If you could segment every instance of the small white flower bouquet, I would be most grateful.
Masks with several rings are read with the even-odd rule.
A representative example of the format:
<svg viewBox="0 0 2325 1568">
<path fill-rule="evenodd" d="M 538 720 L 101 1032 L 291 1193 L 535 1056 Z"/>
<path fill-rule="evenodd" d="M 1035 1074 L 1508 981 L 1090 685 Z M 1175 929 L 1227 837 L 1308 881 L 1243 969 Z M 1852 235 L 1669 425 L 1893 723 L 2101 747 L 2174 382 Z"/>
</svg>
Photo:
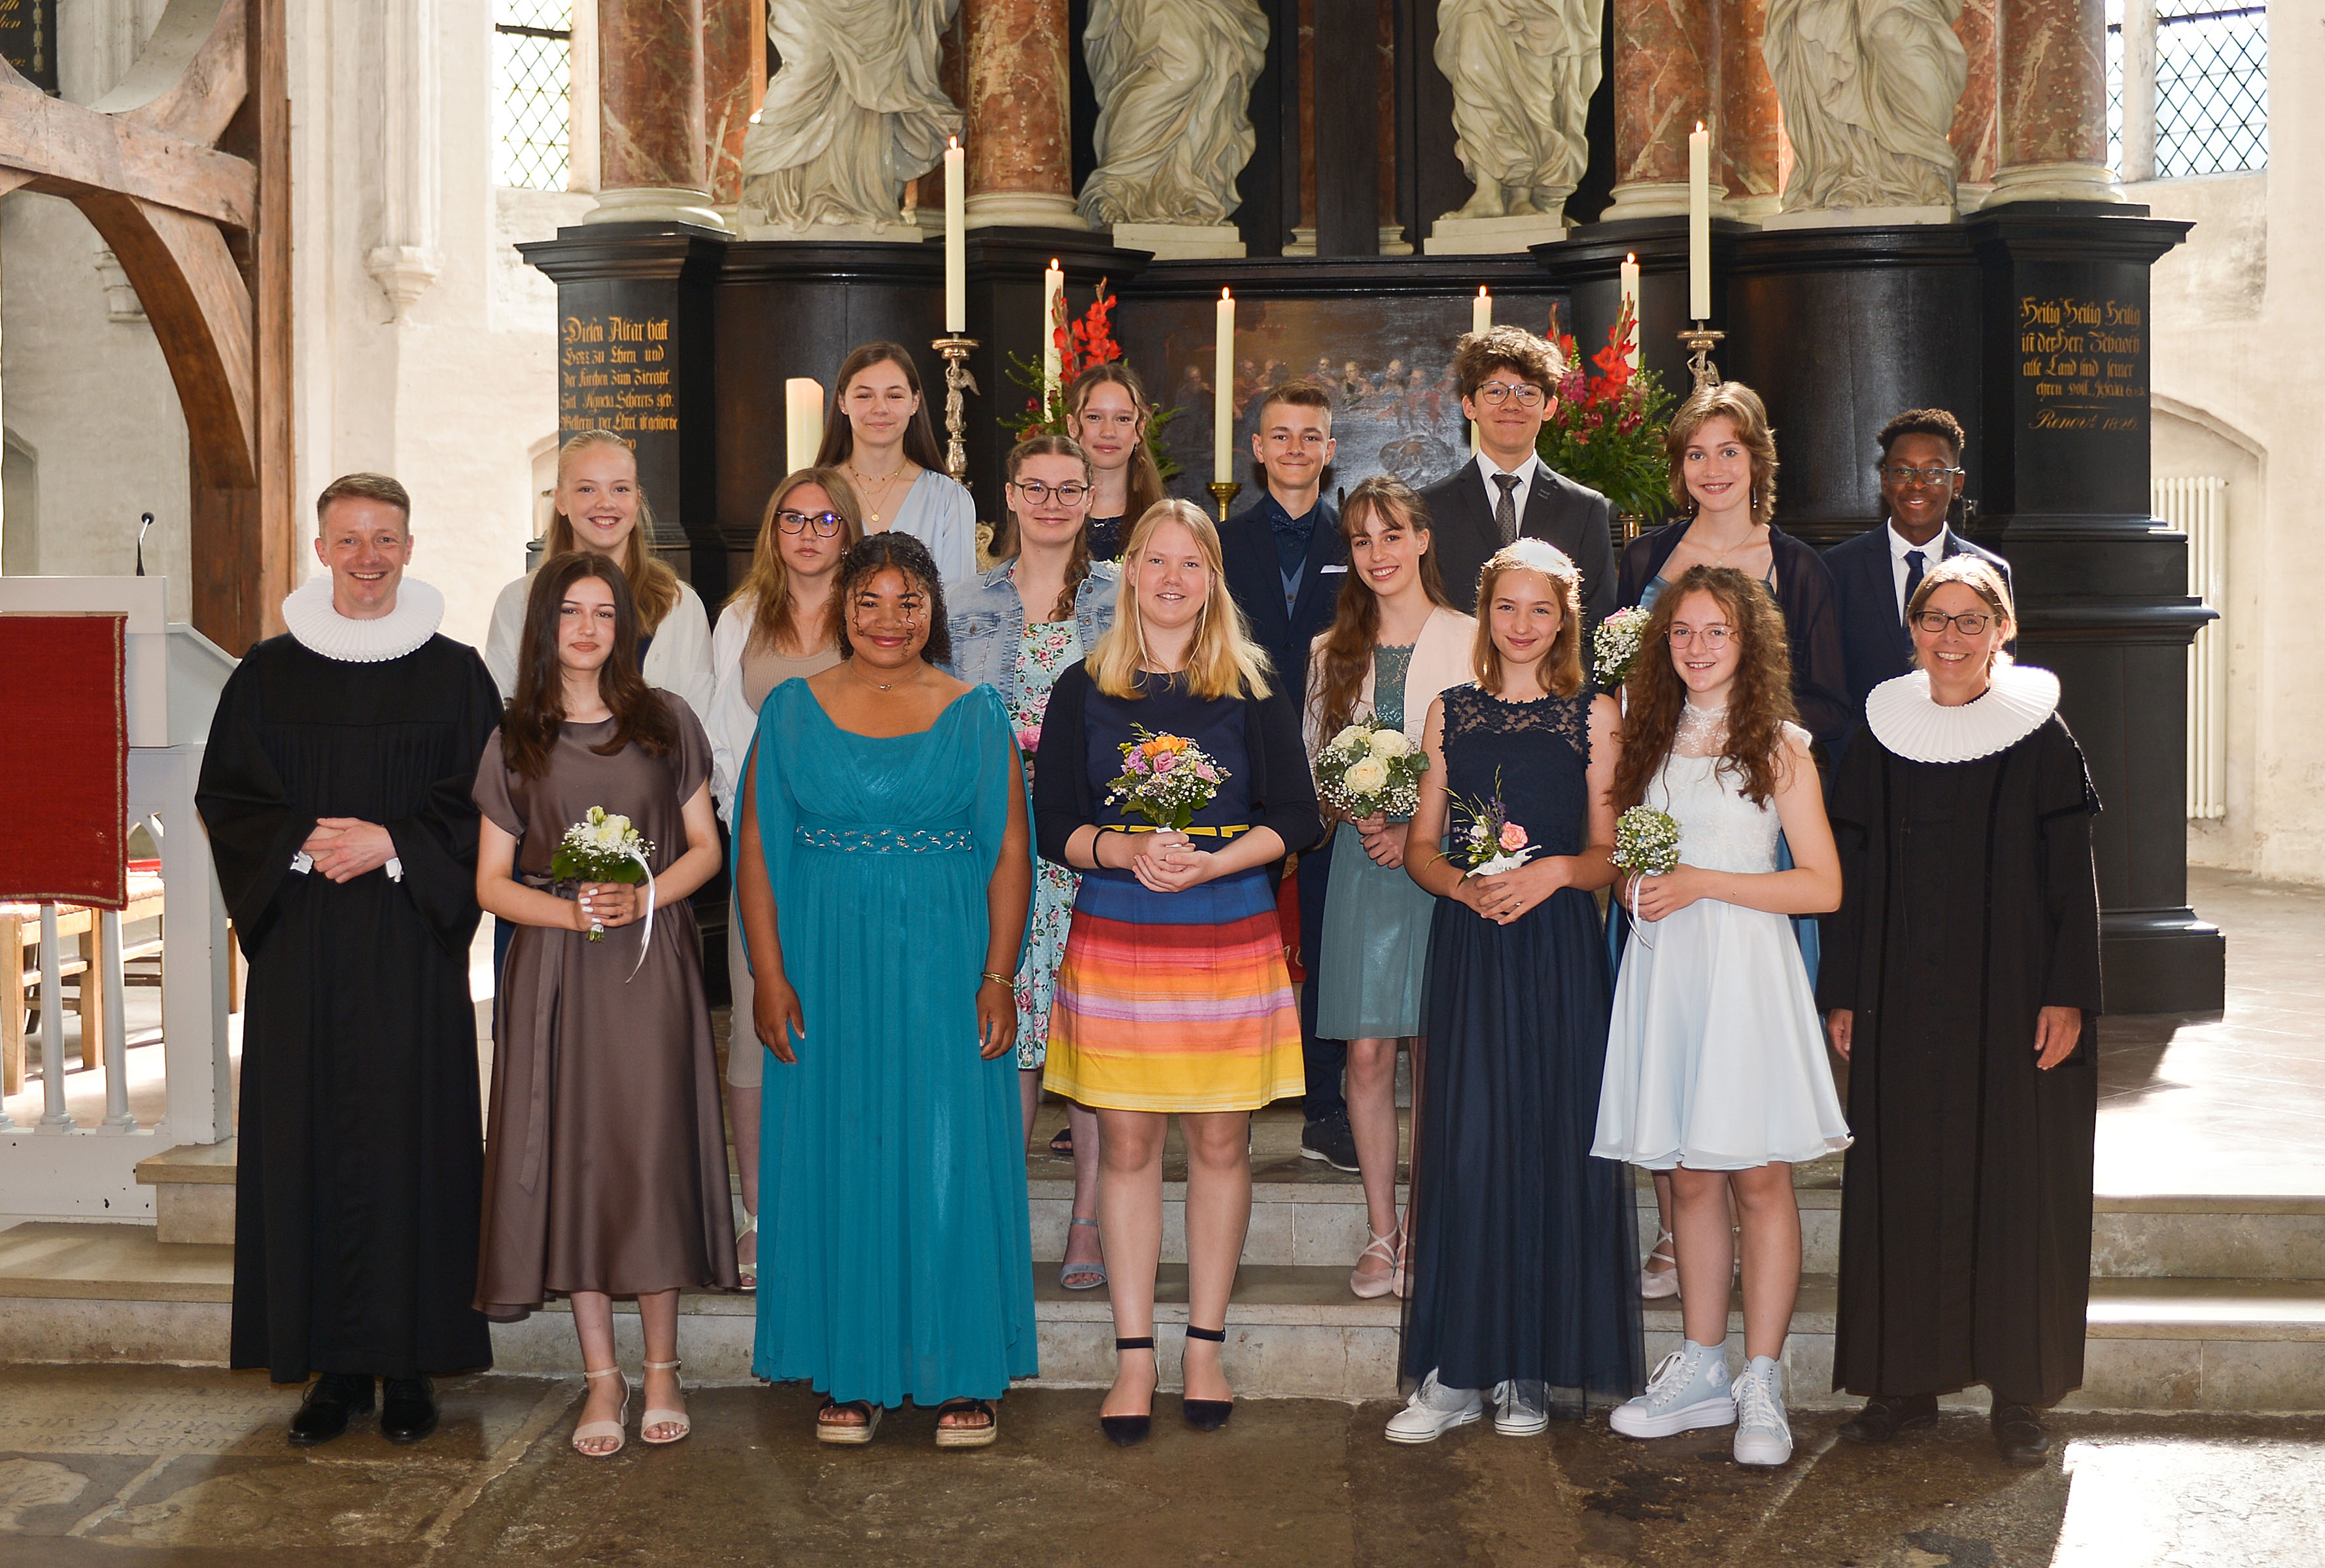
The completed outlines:
<svg viewBox="0 0 2325 1568">
<path fill-rule="evenodd" d="M 1201 750 L 1182 737 L 1151 733 L 1141 726 L 1134 726 L 1134 740 L 1120 745 L 1125 770 L 1110 782 L 1107 804 L 1120 804 L 1157 828 L 1184 832 L 1195 813 L 1216 796 L 1219 784 L 1231 775 Z"/>
<path fill-rule="evenodd" d="M 1451 814 L 1468 823 L 1450 857 L 1465 867 L 1465 877 L 1490 877 L 1514 870 L 1530 859 L 1533 851 L 1527 830 L 1509 818 L 1501 793 L 1500 774 L 1496 771 L 1494 796 L 1488 799 L 1454 800 Z"/>
<path fill-rule="evenodd" d="M 1382 814 L 1393 818 L 1409 818 L 1418 807 L 1417 782 L 1429 767 L 1428 755 L 1399 729 L 1356 723 L 1343 729 L 1324 747 L 1314 764 L 1319 798 L 1353 821 Z"/>
<path fill-rule="evenodd" d="M 1593 635 L 1594 671 L 1598 686 L 1610 692 L 1624 684 L 1637 657 L 1650 612 L 1641 606 L 1617 611 L 1598 625 Z"/>
<path fill-rule="evenodd" d="M 641 835 L 626 816 L 607 813 L 600 807 L 591 807 L 583 819 L 568 829 L 551 859 L 551 876 L 560 882 L 653 883 L 648 860 L 655 846 Z M 593 920 L 587 938 L 594 943 L 605 939 L 605 928 Z M 651 911 L 649 908 L 646 932 L 651 937 Z"/>
<path fill-rule="evenodd" d="M 1611 857 L 1613 863 L 1625 871 L 1643 875 L 1667 875 L 1680 862 L 1681 829 L 1675 819 L 1661 808 L 1640 805 L 1626 809 L 1617 819 L 1615 846 Z"/>
</svg>

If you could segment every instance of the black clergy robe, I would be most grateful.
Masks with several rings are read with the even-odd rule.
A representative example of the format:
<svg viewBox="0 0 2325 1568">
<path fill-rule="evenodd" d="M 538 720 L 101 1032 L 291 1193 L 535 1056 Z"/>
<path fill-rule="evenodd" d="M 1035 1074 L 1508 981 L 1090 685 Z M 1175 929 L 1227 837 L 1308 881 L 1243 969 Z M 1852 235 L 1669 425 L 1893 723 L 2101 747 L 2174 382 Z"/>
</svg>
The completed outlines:
<svg viewBox="0 0 2325 1568">
<path fill-rule="evenodd" d="M 267 1368 L 276 1381 L 301 1381 L 313 1372 L 448 1373 L 490 1364 L 487 1321 L 473 1309 L 483 1175 L 476 1017 L 468 984 L 468 948 L 479 915 L 474 895 L 478 812 L 469 798 L 479 757 L 501 712 L 496 689 L 475 650 L 437 635 L 406 656 L 371 663 L 330 659 L 284 634 L 255 645 L 226 685 L 213 723 L 196 793 L 227 903 L 249 964 L 241 1072 L 231 1366 Z M 386 827 L 403 878 L 378 869 L 344 883 L 292 870 L 292 858 L 321 816 L 355 816 Z"/>
<path fill-rule="evenodd" d="M 1982 1381 L 2002 1400 L 2046 1407 L 2081 1384 L 2089 1287 L 2096 1099 L 2096 1015 L 2100 1004 L 2098 909 L 2089 835 L 2098 805 L 2079 746 L 2055 714 L 2006 751 L 1964 763 L 1930 764 L 1899 758 L 1866 730 L 1851 744 L 1838 771 L 1831 816 L 1845 876 L 1842 907 L 1823 919 L 1819 1005 L 1855 1010 L 1843 1202 L 1834 1388 L 1859 1395 L 1949 1393 Z M 2036 1067 L 2037 1011 L 2045 1005 L 2081 1009 L 2084 1025 L 2073 1054 L 2046 1074 Z"/>
</svg>

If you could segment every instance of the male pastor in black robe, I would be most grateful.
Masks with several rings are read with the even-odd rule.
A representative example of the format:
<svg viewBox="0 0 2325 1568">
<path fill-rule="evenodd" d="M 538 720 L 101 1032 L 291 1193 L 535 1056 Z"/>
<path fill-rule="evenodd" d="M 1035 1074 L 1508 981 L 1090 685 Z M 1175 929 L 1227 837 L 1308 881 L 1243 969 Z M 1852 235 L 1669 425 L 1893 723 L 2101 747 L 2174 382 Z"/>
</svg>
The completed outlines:
<svg viewBox="0 0 2325 1568">
<path fill-rule="evenodd" d="M 2080 748 L 2055 713 L 2057 681 L 2045 671 L 2002 669 L 1977 709 L 2033 694 L 2020 739 L 1963 761 L 1914 760 L 1882 733 L 1882 697 L 1916 677 L 1876 690 L 1870 731 L 1852 743 L 1838 771 L 1830 815 L 1844 868 L 1844 903 L 1822 922 L 1820 1007 L 1854 1011 L 1848 1119 L 1855 1139 L 1845 1163 L 1834 1387 L 1871 1397 L 1867 1442 L 1934 1419 L 1934 1397 L 1984 1382 L 2000 1410 L 2049 1407 L 2082 1382 L 2091 1231 L 2100 944 L 2089 826 L 2098 807 Z M 2038 1016 L 2045 1007 L 2080 1010 L 2082 1024 L 2071 1051 L 2047 1070 L 2037 1065 Z"/>
<path fill-rule="evenodd" d="M 242 1056 L 231 1366 L 266 1368 L 278 1383 L 323 1374 L 292 1427 L 294 1443 L 326 1441 L 372 1404 L 372 1376 L 388 1379 L 382 1431 L 403 1442 L 425 1436 L 436 1419 L 426 1376 L 481 1368 L 492 1360 L 486 1320 L 473 1309 L 481 1194 L 482 1144 L 476 1022 L 468 979 L 478 816 L 469 795 L 481 749 L 500 717 L 496 689 L 475 650 L 440 636 L 441 595 L 400 576 L 410 545 L 408 503 L 393 479 L 357 475 L 325 490 L 318 550 L 332 575 L 313 578 L 284 603 L 289 632 L 255 645 L 224 687 L 196 791 L 223 890 L 249 966 Z"/>
</svg>

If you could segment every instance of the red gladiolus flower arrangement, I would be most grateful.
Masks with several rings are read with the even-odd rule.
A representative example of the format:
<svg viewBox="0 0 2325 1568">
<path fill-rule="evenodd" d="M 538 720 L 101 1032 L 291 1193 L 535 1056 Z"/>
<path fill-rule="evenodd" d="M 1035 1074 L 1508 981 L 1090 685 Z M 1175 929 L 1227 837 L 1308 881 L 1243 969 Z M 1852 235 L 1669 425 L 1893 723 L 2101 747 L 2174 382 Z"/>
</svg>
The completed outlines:
<svg viewBox="0 0 2325 1568">
<path fill-rule="evenodd" d="M 1545 421 L 1536 448 L 1543 460 L 1559 472 L 1607 495 L 1616 512 L 1656 516 L 1668 508 L 1668 477 L 1663 440 L 1672 398 L 1653 371 L 1633 371 L 1626 355 L 1638 328 L 1628 305 L 1608 331 L 1607 345 L 1590 358 L 1597 374 L 1585 370 L 1571 335 L 1559 334 L 1558 346 L 1570 369 L 1555 389 L 1556 406 Z"/>
</svg>

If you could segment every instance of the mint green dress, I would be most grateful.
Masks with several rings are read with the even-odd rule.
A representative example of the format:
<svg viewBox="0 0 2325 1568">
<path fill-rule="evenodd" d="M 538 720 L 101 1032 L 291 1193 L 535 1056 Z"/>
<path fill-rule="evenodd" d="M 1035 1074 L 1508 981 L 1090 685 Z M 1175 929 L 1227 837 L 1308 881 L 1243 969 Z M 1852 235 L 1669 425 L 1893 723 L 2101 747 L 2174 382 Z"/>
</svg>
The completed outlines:
<svg viewBox="0 0 2325 1568">
<path fill-rule="evenodd" d="M 805 1026 L 792 1065 L 769 1059 L 764 1084 L 760 1204 L 763 1257 L 753 1371 L 768 1380 L 804 1380 L 838 1402 L 932 1405 L 950 1397 L 996 1397 L 1037 1368 L 1025 1164 L 1015 1060 L 980 1058 L 975 1000 L 987 949 L 987 885 L 1000 853 L 1014 773 L 1010 718 L 997 693 L 981 685 L 956 698 L 926 732 L 888 738 L 862 737 L 834 725 L 805 679 L 778 685 L 759 711 L 755 812 L 777 911 L 785 975 L 799 995 Z"/>
<path fill-rule="evenodd" d="M 1403 867 L 1383 868 L 1370 859 L 1356 829 L 1344 822 L 1336 830 L 1315 983 L 1319 984 L 1317 1034 L 1326 1039 L 1399 1038 L 1420 1035 L 1427 952 L 1436 900 L 1414 883 Z M 1404 689 L 1413 648 L 1377 647 L 1375 650 L 1375 723 L 1401 729 L 1405 718 Z"/>
</svg>

